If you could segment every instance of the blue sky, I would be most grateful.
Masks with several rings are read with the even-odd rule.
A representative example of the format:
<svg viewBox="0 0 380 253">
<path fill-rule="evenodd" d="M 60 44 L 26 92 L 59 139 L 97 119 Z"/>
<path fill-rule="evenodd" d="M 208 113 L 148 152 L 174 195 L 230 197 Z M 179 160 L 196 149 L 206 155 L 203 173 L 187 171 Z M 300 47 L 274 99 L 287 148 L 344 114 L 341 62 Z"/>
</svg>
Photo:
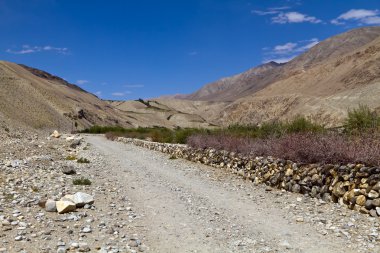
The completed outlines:
<svg viewBox="0 0 380 253">
<path fill-rule="evenodd" d="M 172 0 L 4 0 L 0 0 L 0 59 L 24 64 L 44 70 L 64 78 L 105 99 L 127 99 L 148 98 L 169 94 L 190 93 L 209 82 L 244 71 L 269 60 L 284 62 L 301 53 L 317 43 L 333 35 L 361 26 L 380 25 L 380 0 L 374 0 L 189 0 L 185 1 Z"/>
</svg>

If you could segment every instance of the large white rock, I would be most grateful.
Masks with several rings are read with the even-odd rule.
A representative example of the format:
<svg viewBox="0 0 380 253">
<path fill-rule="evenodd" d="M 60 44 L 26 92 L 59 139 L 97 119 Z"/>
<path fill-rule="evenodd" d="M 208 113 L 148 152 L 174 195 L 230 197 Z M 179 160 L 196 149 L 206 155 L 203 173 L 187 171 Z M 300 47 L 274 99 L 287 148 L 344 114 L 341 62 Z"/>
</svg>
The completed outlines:
<svg viewBox="0 0 380 253">
<path fill-rule="evenodd" d="M 73 136 L 68 136 L 70 137 L 66 137 L 66 141 L 71 141 L 75 139 L 77 137 Z"/>
<path fill-rule="evenodd" d="M 86 193 L 80 192 L 78 192 L 73 195 L 73 200 L 77 207 L 82 207 L 86 205 L 86 204 L 90 204 L 90 205 L 94 203 L 94 197 Z"/>
<path fill-rule="evenodd" d="M 57 211 L 61 214 L 71 212 L 76 210 L 76 206 L 73 202 L 69 201 L 61 201 L 61 200 L 56 202 Z"/>
<path fill-rule="evenodd" d="M 61 136 L 61 135 L 56 129 L 51 135 L 51 137 L 58 138 L 62 137 Z"/>
</svg>

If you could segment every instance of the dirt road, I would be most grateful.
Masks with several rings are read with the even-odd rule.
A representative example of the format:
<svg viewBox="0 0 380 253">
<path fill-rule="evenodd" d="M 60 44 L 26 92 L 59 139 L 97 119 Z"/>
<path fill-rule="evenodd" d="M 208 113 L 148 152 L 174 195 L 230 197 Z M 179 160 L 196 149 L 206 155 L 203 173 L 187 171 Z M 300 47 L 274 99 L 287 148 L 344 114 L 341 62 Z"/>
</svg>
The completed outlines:
<svg viewBox="0 0 380 253">
<path fill-rule="evenodd" d="M 86 136 L 87 140 L 96 152 L 105 157 L 108 165 L 101 176 L 107 177 L 111 175 L 123 185 L 136 210 L 143 217 L 137 222 L 146 243 L 152 252 L 277 252 L 358 252 L 366 249 L 360 247 L 360 241 L 350 240 L 351 236 L 339 230 L 339 225 L 349 222 L 353 215 L 349 209 L 343 217 L 341 209 L 336 204 L 326 203 L 300 195 L 269 189 L 264 186 L 256 186 L 228 172 L 179 159 L 171 160 L 167 155 L 131 145 L 108 141 L 103 136 Z M 333 225 L 333 229 L 326 228 L 326 224 Z"/>
</svg>

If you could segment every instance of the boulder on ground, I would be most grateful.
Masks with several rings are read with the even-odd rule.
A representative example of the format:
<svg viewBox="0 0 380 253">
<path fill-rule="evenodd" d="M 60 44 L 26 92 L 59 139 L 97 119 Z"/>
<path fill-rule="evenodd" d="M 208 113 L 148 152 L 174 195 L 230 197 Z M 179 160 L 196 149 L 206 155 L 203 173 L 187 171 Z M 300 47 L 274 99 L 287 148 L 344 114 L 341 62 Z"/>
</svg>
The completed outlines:
<svg viewBox="0 0 380 253">
<path fill-rule="evenodd" d="M 62 168 L 62 173 L 63 173 L 67 175 L 72 175 L 76 174 L 76 171 L 74 167 L 72 166 L 66 166 Z"/>
<path fill-rule="evenodd" d="M 55 131 L 51 134 L 51 137 L 58 138 L 62 137 L 61 136 L 61 135 L 57 130 L 53 130 Z"/>
<path fill-rule="evenodd" d="M 48 212 L 55 212 L 57 211 L 56 202 L 54 200 L 50 199 L 48 199 L 45 204 L 45 210 Z"/>
<path fill-rule="evenodd" d="M 66 137 L 66 141 L 70 142 L 71 141 L 75 139 L 76 137 L 73 135 L 71 136 Z"/>
<path fill-rule="evenodd" d="M 71 212 L 76 210 L 76 206 L 73 202 L 69 201 L 63 201 L 61 200 L 56 202 L 56 206 L 58 213 L 62 214 L 65 213 Z"/>
<path fill-rule="evenodd" d="M 68 194 L 64 196 L 59 200 L 64 201 L 69 201 L 75 204 L 73 196 L 75 195 Z"/>
<path fill-rule="evenodd" d="M 72 140 L 70 144 L 70 148 L 71 148 L 75 149 L 77 147 L 81 144 L 81 140 L 79 139 L 76 139 Z"/>
<path fill-rule="evenodd" d="M 82 207 L 88 204 L 90 205 L 94 203 L 94 197 L 86 193 L 80 192 L 78 192 L 73 195 L 74 204 L 75 203 L 77 207 Z"/>
</svg>

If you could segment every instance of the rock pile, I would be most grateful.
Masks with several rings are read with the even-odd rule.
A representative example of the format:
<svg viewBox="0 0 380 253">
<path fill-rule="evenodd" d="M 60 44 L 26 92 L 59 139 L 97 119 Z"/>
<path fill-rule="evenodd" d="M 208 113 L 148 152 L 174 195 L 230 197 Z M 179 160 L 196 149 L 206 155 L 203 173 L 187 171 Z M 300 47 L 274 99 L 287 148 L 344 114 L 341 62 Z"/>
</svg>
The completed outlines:
<svg viewBox="0 0 380 253">
<path fill-rule="evenodd" d="M 368 167 L 363 164 L 356 164 L 338 165 L 328 164 L 324 165 L 318 164 L 300 164 L 287 160 L 278 159 L 271 157 L 248 157 L 232 152 L 213 150 L 215 149 L 193 149 L 185 145 L 159 143 L 120 137 L 117 140 L 121 142 L 128 143 L 169 154 L 173 157 L 181 158 L 211 166 L 218 168 L 228 169 L 257 184 L 263 183 L 272 187 L 298 193 L 305 194 L 328 201 L 338 202 L 347 206 L 351 209 L 376 217 L 380 216 L 380 168 L 376 167 Z"/>
<path fill-rule="evenodd" d="M 61 214 L 71 212 L 76 210 L 76 208 L 84 207 L 87 209 L 91 208 L 93 206 L 91 206 L 94 202 L 94 197 L 86 193 L 80 192 L 78 192 L 73 195 L 66 195 L 59 200 L 55 201 L 51 199 L 45 200 L 47 201 L 42 201 L 41 206 L 44 207 L 47 212 L 57 212 Z"/>
</svg>

